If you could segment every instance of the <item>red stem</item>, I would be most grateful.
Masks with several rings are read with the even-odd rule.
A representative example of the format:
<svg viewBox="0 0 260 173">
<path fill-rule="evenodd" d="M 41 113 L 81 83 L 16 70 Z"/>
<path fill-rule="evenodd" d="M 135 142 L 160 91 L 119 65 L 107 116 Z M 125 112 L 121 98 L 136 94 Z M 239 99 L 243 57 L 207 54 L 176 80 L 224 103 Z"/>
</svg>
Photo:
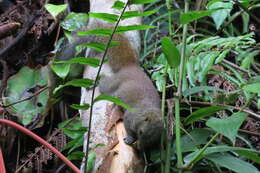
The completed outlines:
<svg viewBox="0 0 260 173">
<path fill-rule="evenodd" d="M 46 147 L 54 153 L 65 163 L 76 173 L 80 173 L 80 170 L 69 160 L 55 148 L 43 139 L 29 130 L 22 126 L 16 123 L 9 120 L 4 119 L 0 119 L 0 123 L 2 123 L 15 128 L 22 132 L 31 137 Z"/>
<path fill-rule="evenodd" d="M 3 156 L 1 148 L 0 149 L 0 173 L 6 173 L 6 172 L 4 161 Z"/>
</svg>

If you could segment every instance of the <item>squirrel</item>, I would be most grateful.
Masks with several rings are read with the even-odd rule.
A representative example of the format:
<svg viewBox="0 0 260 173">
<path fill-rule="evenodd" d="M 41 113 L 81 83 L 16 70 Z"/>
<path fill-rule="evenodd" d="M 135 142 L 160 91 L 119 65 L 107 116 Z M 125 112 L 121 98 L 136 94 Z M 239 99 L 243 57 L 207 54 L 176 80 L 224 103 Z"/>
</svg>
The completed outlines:
<svg viewBox="0 0 260 173">
<path fill-rule="evenodd" d="M 152 82 L 140 66 L 138 60 L 138 54 L 129 41 L 123 34 L 115 34 L 112 40 L 120 42 L 120 45 L 109 48 L 107 55 L 108 59 L 108 63 L 113 73 L 111 76 L 102 76 L 98 86 L 101 93 L 116 97 L 123 101 L 125 103 L 134 108 L 134 110 L 124 110 L 123 122 L 128 136 L 124 139 L 125 143 L 130 145 L 136 142 L 138 150 L 145 151 L 152 149 L 154 149 L 160 140 L 160 137 L 164 127 L 161 115 L 160 98 L 158 93 Z M 78 44 L 93 42 L 101 42 L 106 44 L 108 40 L 108 37 L 94 36 L 77 36 L 76 41 L 68 45 L 58 58 L 60 60 L 64 60 L 72 58 L 75 54 L 75 48 Z M 95 21 L 88 25 L 88 29 L 101 29 L 114 28 L 111 24 L 95 19 Z M 91 50 L 90 57 L 102 57 L 102 53 Z"/>
</svg>

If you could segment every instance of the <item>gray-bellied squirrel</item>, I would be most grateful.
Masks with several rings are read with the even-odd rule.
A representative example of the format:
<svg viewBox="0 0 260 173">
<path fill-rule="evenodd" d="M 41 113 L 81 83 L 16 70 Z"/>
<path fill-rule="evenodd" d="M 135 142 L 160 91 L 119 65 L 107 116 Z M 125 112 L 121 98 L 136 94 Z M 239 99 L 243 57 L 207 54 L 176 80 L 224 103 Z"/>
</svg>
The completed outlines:
<svg viewBox="0 0 260 173">
<path fill-rule="evenodd" d="M 134 108 L 134 111 L 128 110 L 124 110 L 123 120 L 128 135 L 124 140 L 127 144 L 131 144 L 137 141 L 137 146 L 139 150 L 147 150 L 153 148 L 160 140 L 163 129 L 163 123 L 161 115 L 160 98 L 158 93 L 152 82 L 140 66 L 138 60 L 138 54 L 134 48 L 131 45 L 128 39 L 122 34 L 115 34 L 112 40 L 120 42 L 120 45 L 109 48 L 107 55 L 108 59 L 108 63 L 113 73 L 111 76 L 102 76 L 98 85 L 100 92 L 120 99 L 125 103 Z M 94 36 L 77 36 L 76 41 L 68 45 L 58 57 L 59 60 L 64 60 L 72 58 L 75 54 L 75 48 L 78 44 L 93 42 L 101 42 L 106 44 L 108 40 L 108 37 Z M 97 19 L 88 26 L 88 29 L 100 29 L 113 28 L 112 24 Z M 102 57 L 103 53 L 92 50 L 91 53 L 91 57 Z"/>
</svg>

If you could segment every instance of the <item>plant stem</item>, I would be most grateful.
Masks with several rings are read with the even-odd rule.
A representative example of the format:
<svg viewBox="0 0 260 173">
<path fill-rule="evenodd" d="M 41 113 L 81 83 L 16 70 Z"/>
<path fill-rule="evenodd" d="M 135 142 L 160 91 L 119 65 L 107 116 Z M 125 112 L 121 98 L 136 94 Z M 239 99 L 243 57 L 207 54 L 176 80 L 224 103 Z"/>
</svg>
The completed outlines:
<svg viewBox="0 0 260 173">
<path fill-rule="evenodd" d="M 167 121 L 165 119 L 165 107 L 166 91 L 166 84 L 167 76 L 166 78 L 167 70 L 165 70 L 164 75 L 165 80 L 164 83 L 162 93 L 161 111 L 161 114 L 164 125 L 164 129 L 163 134 L 161 140 L 161 161 L 162 159 L 161 166 L 161 172 L 164 172 L 166 165 L 166 160 L 167 156 L 165 151 L 163 150 L 164 148 L 164 141 L 167 141 L 167 135 L 166 131 L 167 125 Z M 166 69 L 168 68 L 168 64 L 166 63 L 165 67 Z M 164 165 L 165 163 L 165 167 Z"/>
<path fill-rule="evenodd" d="M 113 29 L 112 33 L 106 45 L 106 47 L 103 55 L 101 61 L 95 80 L 92 94 L 91 99 L 90 115 L 89 120 L 88 126 L 87 143 L 85 157 L 85 168 L 84 170 L 86 173 L 87 169 L 87 164 L 88 158 L 89 146 L 90 140 L 91 128 L 93 112 L 94 98 L 95 94 L 95 90 L 97 86 L 98 79 L 103 65 L 109 48 L 109 46 L 112 40 L 117 28 L 122 17 L 128 5 L 129 1 L 127 1 L 116 23 L 114 28 Z"/>
<path fill-rule="evenodd" d="M 175 97 L 175 114 L 176 126 L 175 130 L 176 136 L 176 144 L 177 162 L 177 168 L 182 168 L 183 164 L 182 152 L 181 145 L 181 137 L 180 126 L 181 122 L 180 117 L 180 102 L 182 94 L 182 90 L 183 78 L 185 71 L 184 69 L 185 65 L 185 58 L 186 46 L 187 28 L 188 28 L 187 24 L 184 24 L 183 29 L 182 49 L 181 54 L 181 61 L 179 71 L 179 77 L 177 93 Z M 189 5 L 188 0 L 185 0 L 185 4 L 184 13 L 188 12 Z"/>
<path fill-rule="evenodd" d="M 181 144 L 181 140 L 180 123 L 180 102 L 179 98 L 175 98 L 174 103 L 175 101 L 175 119 L 176 123 L 175 126 L 176 142 L 176 146 L 177 162 L 177 167 L 180 168 L 183 166 L 182 155 Z"/>
<path fill-rule="evenodd" d="M 189 167 L 200 159 L 200 157 L 212 142 L 216 139 L 219 134 L 220 133 L 216 133 L 209 141 L 203 148 L 199 150 L 199 152 L 195 155 L 191 161 L 184 165 L 184 168 L 191 168 Z"/>
</svg>

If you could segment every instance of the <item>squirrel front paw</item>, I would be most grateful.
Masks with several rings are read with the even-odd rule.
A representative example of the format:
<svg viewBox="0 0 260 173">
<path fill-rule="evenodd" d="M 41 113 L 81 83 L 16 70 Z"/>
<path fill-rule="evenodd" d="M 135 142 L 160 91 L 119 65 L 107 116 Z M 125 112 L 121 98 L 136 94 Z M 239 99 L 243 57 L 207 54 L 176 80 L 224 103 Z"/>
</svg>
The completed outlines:
<svg viewBox="0 0 260 173">
<path fill-rule="evenodd" d="M 133 144 L 136 140 L 135 138 L 131 136 L 127 136 L 127 137 L 123 139 L 125 143 L 129 145 Z"/>
</svg>

